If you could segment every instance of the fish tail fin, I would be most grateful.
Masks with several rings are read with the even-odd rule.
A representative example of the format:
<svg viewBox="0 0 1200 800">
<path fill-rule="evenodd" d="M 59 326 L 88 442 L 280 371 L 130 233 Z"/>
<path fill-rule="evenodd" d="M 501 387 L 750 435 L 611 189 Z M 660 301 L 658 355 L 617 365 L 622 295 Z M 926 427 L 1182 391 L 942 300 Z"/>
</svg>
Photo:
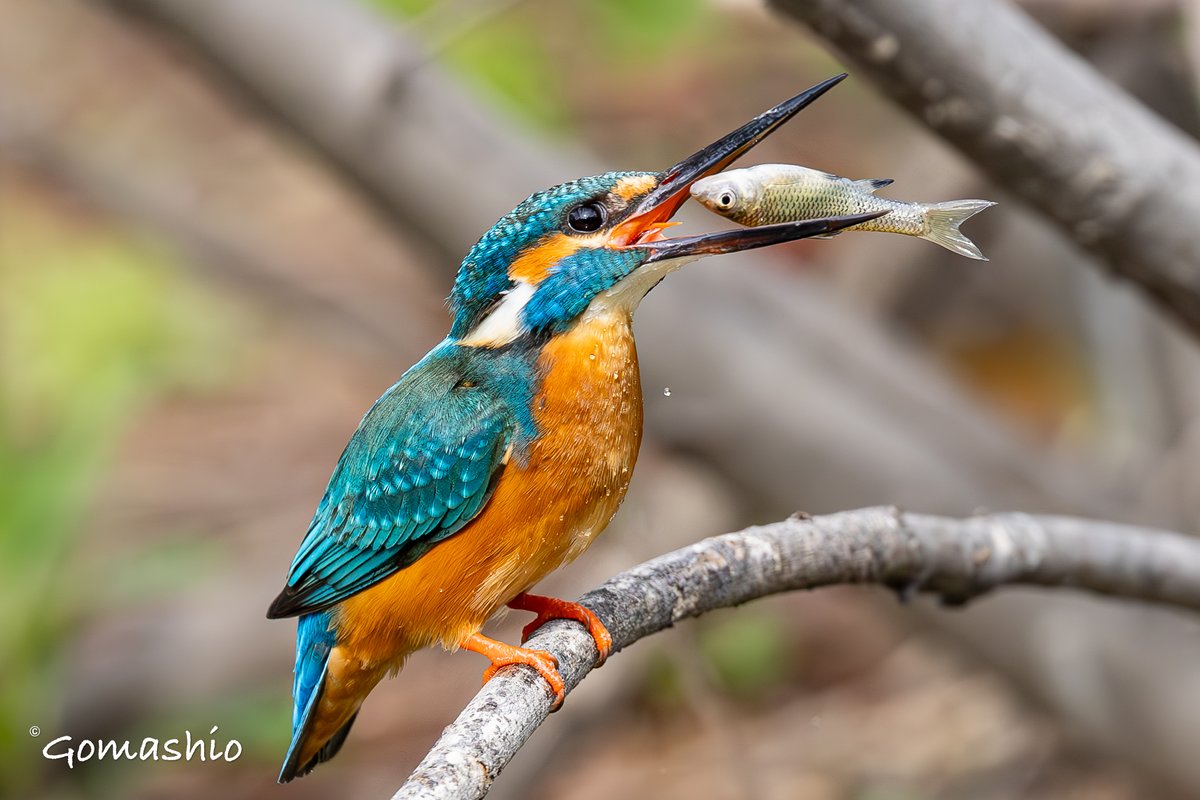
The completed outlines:
<svg viewBox="0 0 1200 800">
<path fill-rule="evenodd" d="M 875 179 L 863 179 L 854 181 L 854 185 L 869 193 L 873 193 L 894 183 L 894 179 L 886 178 L 877 178 Z"/>
<path fill-rule="evenodd" d="M 356 661 L 346 659 L 335 645 L 336 639 L 328 610 L 303 615 L 299 618 L 297 640 L 297 657 L 293 690 L 294 702 L 292 738 L 278 778 L 281 784 L 310 773 L 315 766 L 332 758 L 341 748 L 357 715 L 361 703 L 382 676 L 383 670 L 368 670 L 368 674 L 354 681 L 356 691 L 349 693 L 343 689 L 350 670 L 361 671 Z"/>
<path fill-rule="evenodd" d="M 988 260 L 981 252 L 974 242 L 960 232 L 959 227 L 964 221 L 995 204 L 991 201 L 972 199 L 950 201 L 924 205 L 926 225 L 926 229 L 921 237 L 956 253 L 977 260 Z"/>
</svg>

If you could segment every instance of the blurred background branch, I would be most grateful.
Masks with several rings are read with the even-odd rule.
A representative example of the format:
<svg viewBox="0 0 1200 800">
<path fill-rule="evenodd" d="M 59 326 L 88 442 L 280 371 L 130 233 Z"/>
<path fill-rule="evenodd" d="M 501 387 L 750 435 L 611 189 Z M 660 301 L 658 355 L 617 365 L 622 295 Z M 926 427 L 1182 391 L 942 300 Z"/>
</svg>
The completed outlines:
<svg viewBox="0 0 1200 800">
<path fill-rule="evenodd" d="M 386 23 L 371 9 L 352 3 L 304 0 L 294 3 L 275 0 L 249 5 L 233 0 L 198 4 L 181 0 L 110 0 L 116 7 L 141 13 L 192 44 L 209 65 L 314 147 L 370 198 L 404 234 L 433 247 L 447 273 L 452 274 L 463 252 L 480 234 L 479 220 L 495 218 L 494 209 L 567 178 L 551 160 L 542 159 L 536 143 L 470 100 L 434 67 L 427 48 Z M 438 190 L 452 173 L 466 191 Z M 459 13 L 471 16 L 466 6 Z"/>
<path fill-rule="evenodd" d="M 967 5 L 951 0 L 918 0 L 901 4 L 882 0 L 770 0 L 774 8 L 805 22 L 891 97 L 965 153 L 999 185 L 1032 204 L 1119 275 L 1137 283 L 1194 333 L 1200 333 L 1200 239 L 1190 221 L 1200 217 L 1200 150 L 1192 140 L 1111 85 L 1011 3 L 1000 0 L 980 0 Z"/>
</svg>

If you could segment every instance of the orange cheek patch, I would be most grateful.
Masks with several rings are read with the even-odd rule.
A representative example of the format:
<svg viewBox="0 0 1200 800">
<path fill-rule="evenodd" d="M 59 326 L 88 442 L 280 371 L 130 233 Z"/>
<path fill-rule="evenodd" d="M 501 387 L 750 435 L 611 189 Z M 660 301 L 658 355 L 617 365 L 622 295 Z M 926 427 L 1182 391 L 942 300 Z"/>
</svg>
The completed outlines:
<svg viewBox="0 0 1200 800">
<path fill-rule="evenodd" d="M 510 279 L 534 285 L 540 284 L 547 276 L 554 265 L 577 251 L 583 244 L 581 240 L 571 238 L 563 234 L 552 234 L 519 256 L 509 267 L 508 272 Z"/>
<path fill-rule="evenodd" d="M 648 191 L 657 185 L 658 179 L 653 175 L 642 175 L 638 176 L 628 176 L 620 179 L 612 190 L 612 192 L 626 202 Z"/>
</svg>

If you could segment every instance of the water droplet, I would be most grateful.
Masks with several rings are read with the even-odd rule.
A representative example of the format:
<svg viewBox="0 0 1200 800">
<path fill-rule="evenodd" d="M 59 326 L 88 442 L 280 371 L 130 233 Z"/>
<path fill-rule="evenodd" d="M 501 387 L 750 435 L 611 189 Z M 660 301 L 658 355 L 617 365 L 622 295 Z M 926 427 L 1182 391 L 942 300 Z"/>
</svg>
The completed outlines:
<svg viewBox="0 0 1200 800">
<path fill-rule="evenodd" d="M 671 396 L 671 390 L 669 387 L 665 387 L 663 391 L 664 396 L 669 397 Z"/>
<path fill-rule="evenodd" d="M 560 522 L 565 521 L 565 514 L 560 514 L 559 516 L 559 520 Z"/>
<path fill-rule="evenodd" d="M 596 354 L 594 353 L 590 354 L 589 355 L 589 360 L 593 360 L 593 362 L 596 358 Z"/>
</svg>

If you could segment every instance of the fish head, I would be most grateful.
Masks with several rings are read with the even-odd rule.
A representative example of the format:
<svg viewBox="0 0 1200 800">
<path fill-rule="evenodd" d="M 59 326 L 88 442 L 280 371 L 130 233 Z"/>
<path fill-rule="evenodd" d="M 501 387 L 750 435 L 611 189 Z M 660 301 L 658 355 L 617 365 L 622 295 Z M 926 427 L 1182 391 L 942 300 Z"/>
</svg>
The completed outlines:
<svg viewBox="0 0 1200 800">
<path fill-rule="evenodd" d="M 747 170 L 735 170 L 703 178 L 691 185 L 690 190 L 691 197 L 713 213 L 738 221 L 748 218 L 759 202 L 761 191 L 761 183 L 752 180 Z"/>
</svg>

